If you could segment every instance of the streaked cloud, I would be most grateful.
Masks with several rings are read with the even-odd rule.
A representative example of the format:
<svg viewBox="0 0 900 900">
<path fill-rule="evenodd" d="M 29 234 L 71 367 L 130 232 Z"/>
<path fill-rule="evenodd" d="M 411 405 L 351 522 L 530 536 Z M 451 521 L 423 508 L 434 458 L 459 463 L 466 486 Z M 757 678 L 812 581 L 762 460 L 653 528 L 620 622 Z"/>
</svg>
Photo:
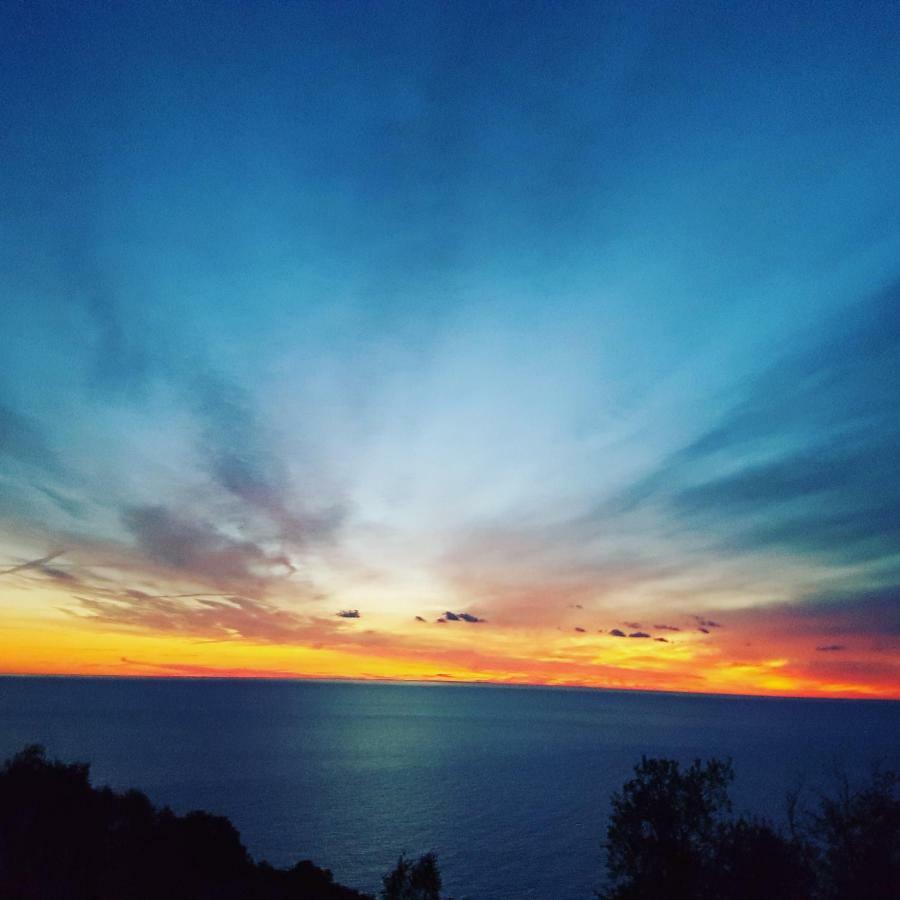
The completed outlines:
<svg viewBox="0 0 900 900">
<path fill-rule="evenodd" d="M 162 597 L 132 591 L 116 596 L 95 597 L 77 596 L 78 609 L 72 614 L 88 619 L 92 625 L 157 633 L 170 633 L 208 640 L 246 640 L 288 644 L 322 639 L 332 630 L 326 620 L 312 620 L 261 600 L 238 596 Z"/>
</svg>

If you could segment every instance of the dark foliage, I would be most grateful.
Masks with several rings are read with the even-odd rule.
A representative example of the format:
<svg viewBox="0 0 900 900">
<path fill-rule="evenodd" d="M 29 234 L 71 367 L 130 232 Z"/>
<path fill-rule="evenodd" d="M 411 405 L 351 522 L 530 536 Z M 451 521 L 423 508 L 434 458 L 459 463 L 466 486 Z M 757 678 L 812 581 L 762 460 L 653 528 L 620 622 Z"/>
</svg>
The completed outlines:
<svg viewBox="0 0 900 900">
<path fill-rule="evenodd" d="M 613 798 L 607 845 L 607 869 L 617 886 L 608 896 L 617 900 L 636 898 L 688 898 L 709 896 L 716 871 L 716 852 L 725 815 L 730 811 L 727 789 L 734 776 L 730 764 L 714 760 L 704 766 L 697 762 L 684 772 L 675 761 L 643 758 L 634 775 Z"/>
<path fill-rule="evenodd" d="M 227 818 L 196 811 L 180 817 L 167 808 L 158 809 L 140 792 L 117 793 L 107 788 L 95 788 L 90 785 L 88 765 L 46 760 L 43 749 L 33 745 L 6 762 L 0 774 L 0 896 L 9 900 L 242 900 L 371 900 L 365 895 L 334 883 L 331 873 L 305 860 L 287 871 L 251 860 L 237 832 Z"/>
<path fill-rule="evenodd" d="M 876 772 L 869 785 L 856 793 L 852 792 L 845 778 L 836 798 L 823 797 L 812 822 L 811 835 L 821 849 L 820 882 L 819 896 L 826 900 L 850 900 L 855 897 L 870 900 L 892 900 L 900 895 L 900 799 L 897 795 L 900 782 L 895 772 Z"/>
<path fill-rule="evenodd" d="M 419 858 L 416 862 L 411 862 L 402 854 L 395 868 L 383 877 L 382 900 L 440 900 L 441 880 L 435 854 L 429 853 Z"/>
<path fill-rule="evenodd" d="M 835 797 L 821 796 L 814 811 L 799 815 L 793 804 L 788 834 L 765 821 L 733 816 L 727 790 L 734 776 L 730 762 L 715 760 L 682 768 L 676 761 L 643 758 L 634 775 L 613 798 L 606 845 L 609 888 L 599 896 L 605 900 L 883 900 L 900 896 L 900 782 L 894 772 L 876 773 L 868 784 L 854 792 L 845 779 Z M 0 896 L 6 900 L 307 900 L 373 900 L 369 896 L 334 883 L 331 873 L 306 860 L 287 870 L 252 861 L 229 819 L 198 811 L 179 816 L 167 808 L 158 809 L 139 791 L 120 793 L 90 785 L 88 765 L 49 761 L 40 747 L 33 746 L 7 761 L 0 772 Z M 413 861 L 401 856 L 395 868 L 383 877 L 382 900 L 440 900 L 441 879 L 434 853 Z"/>
<path fill-rule="evenodd" d="M 784 836 L 765 821 L 740 818 L 721 825 L 713 855 L 713 869 L 710 881 L 710 897 L 722 900 L 773 900 L 780 898 L 799 900 L 812 897 L 812 855 L 809 847 L 802 841 Z"/>
<path fill-rule="evenodd" d="M 714 760 L 682 769 L 676 761 L 643 758 L 634 775 L 614 797 L 607 837 L 607 869 L 610 888 L 598 896 L 610 900 L 858 900 L 885 900 L 900 896 L 900 801 L 897 797 L 898 778 L 892 773 L 875 774 L 870 784 L 853 794 L 845 781 L 838 799 L 821 797 L 816 811 L 805 815 L 806 827 L 799 825 L 794 814 L 790 833 L 785 834 L 766 821 L 732 816 L 727 790 L 734 776 L 730 763 Z"/>
</svg>

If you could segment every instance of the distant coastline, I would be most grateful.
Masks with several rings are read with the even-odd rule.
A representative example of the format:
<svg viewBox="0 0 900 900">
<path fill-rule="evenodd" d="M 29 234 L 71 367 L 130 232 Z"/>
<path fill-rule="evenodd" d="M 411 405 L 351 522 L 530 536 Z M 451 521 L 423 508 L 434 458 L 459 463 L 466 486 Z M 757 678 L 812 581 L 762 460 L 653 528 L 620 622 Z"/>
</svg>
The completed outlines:
<svg viewBox="0 0 900 900">
<path fill-rule="evenodd" d="M 248 674 L 236 675 L 178 674 L 164 675 L 160 674 L 52 673 L 0 672 L 0 679 L 109 680 L 161 682 L 181 681 L 190 682 L 222 682 L 303 683 L 373 685 L 475 687 L 572 692 L 598 692 L 610 694 L 758 700 L 811 701 L 850 703 L 900 703 L 900 691 L 896 697 L 848 696 L 823 696 L 819 694 L 797 694 L 688 691 L 579 685 L 498 682 L 483 680 L 443 679 L 425 680 L 421 679 L 328 677 L 293 675 Z"/>
</svg>

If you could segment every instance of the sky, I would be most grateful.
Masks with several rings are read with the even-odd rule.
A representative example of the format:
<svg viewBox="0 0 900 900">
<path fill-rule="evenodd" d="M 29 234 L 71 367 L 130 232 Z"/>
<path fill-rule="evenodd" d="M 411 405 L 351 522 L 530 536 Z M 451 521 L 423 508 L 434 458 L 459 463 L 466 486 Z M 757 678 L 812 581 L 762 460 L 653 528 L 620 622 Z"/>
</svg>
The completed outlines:
<svg viewBox="0 0 900 900">
<path fill-rule="evenodd" d="M 731 693 L 900 698 L 900 15 L 894 3 L 760 3 L 13 3 L 0 10 L 0 665 L 2 673 L 376 678 L 481 681 Z"/>
</svg>

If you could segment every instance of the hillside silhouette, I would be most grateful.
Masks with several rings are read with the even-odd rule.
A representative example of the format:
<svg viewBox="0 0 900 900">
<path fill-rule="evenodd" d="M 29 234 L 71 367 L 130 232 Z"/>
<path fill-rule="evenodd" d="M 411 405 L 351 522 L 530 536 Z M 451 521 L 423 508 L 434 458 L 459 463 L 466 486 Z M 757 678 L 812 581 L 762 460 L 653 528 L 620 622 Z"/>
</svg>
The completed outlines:
<svg viewBox="0 0 900 900">
<path fill-rule="evenodd" d="M 331 873 L 305 860 L 286 870 L 252 860 L 229 819 L 199 811 L 179 816 L 166 807 L 156 808 L 143 793 L 133 790 L 123 793 L 90 785 L 88 764 L 49 761 L 40 746 L 30 746 L 6 762 L 0 774 L 0 897 L 10 900 L 247 900 L 371 900 L 370 896 L 335 883 Z"/>
</svg>

